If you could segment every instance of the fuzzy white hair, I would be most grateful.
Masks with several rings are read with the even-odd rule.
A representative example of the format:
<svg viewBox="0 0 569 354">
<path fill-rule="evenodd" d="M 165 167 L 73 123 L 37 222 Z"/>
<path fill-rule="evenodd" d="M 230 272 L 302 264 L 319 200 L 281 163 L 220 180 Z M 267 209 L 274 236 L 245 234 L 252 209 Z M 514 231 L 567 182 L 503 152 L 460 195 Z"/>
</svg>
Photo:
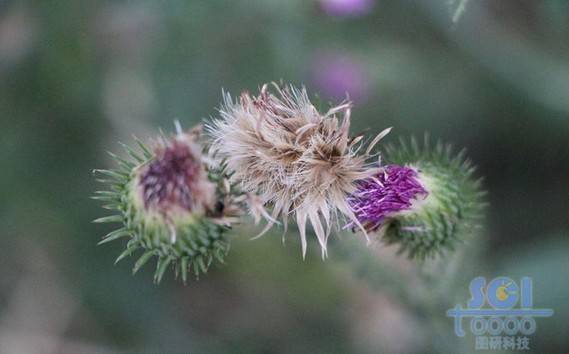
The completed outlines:
<svg viewBox="0 0 569 354">
<path fill-rule="evenodd" d="M 219 110 L 221 117 L 212 121 L 206 128 L 212 139 L 212 151 L 226 161 L 229 170 L 234 172 L 231 179 L 240 183 L 244 191 L 257 194 L 262 204 L 272 209 L 267 226 L 259 236 L 265 233 L 280 219 L 286 228 L 289 217 L 294 217 L 300 232 L 303 258 L 307 252 L 306 225 L 309 220 L 320 244 L 323 258 L 327 256 L 327 242 L 332 226 L 339 227 L 341 217 L 346 217 L 365 232 L 348 205 L 347 196 L 356 190 L 355 181 L 371 177 L 378 172 L 378 165 L 368 163 L 371 149 L 390 129 L 383 130 L 368 146 L 365 152 L 361 151 L 363 147 L 362 137 L 349 138 L 351 102 L 347 102 L 332 108 L 324 114 L 319 113 L 310 100 L 304 87 L 300 89 L 290 86 L 283 87 L 273 84 L 274 93 L 270 93 L 265 83 L 257 97 L 245 92 L 235 102 L 228 93 L 224 93 L 224 103 Z"/>
</svg>

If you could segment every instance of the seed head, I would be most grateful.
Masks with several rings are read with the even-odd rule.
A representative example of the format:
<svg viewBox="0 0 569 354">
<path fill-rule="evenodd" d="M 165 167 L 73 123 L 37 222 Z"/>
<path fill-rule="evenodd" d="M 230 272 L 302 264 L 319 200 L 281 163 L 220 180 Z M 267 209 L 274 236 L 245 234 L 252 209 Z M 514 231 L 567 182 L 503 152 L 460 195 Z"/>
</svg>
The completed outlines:
<svg viewBox="0 0 569 354">
<path fill-rule="evenodd" d="M 263 86 L 258 96 L 253 96 L 245 91 L 236 102 L 228 94 L 224 95 L 225 102 L 220 111 L 221 117 L 208 125 L 208 131 L 212 138 L 212 150 L 227 162 L 228 169 L 233 172 L 232 181 L 238 182 L 244 191 L 257 194 L 263 205 L 272 210 L 265 232 L 279 219 L 286 225 L 289 217 L 294 217 L 299 227 L 303 257 L 306 252 L 306 225 L 308 220 L 312 225 L 322 250 L 322 256 L 326 257 L 326 247 L 331 228 L 339 223 L 340 218 L 346 217 L 357 225 L 361 226 L 348 204 L 347 196 L 356 190 L 356 181 L 373 176 L 378 170 L 369 166 L 368 160 L 371 149 L 389 130 L 382 132 L 370 145 L 364 153 L 359 153 L 363 146 L 361 137 L 351 138 L 349 134 L 351 103 L 346 102 L 321 114 L 310 101 L 306 90 L 289 86 L 282 88 L 273 83 L 274 93 L 270 92 L 267 85 Z"/>
</svg>

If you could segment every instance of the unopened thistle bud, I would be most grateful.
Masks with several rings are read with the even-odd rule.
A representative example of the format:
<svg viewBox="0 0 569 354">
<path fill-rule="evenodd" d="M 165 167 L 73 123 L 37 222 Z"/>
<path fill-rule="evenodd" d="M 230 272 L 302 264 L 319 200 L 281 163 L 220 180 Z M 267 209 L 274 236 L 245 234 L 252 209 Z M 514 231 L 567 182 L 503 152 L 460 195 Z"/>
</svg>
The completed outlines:
<svg viewBox="0 0 569 354">
<path fill-rule="evenodd" d="M 474 170 L 469 161 L 464 159 L 464 151 L 454 156 L 450 146 L 439 143 L 433 148 L 429 147 L 428 137 L 421 148 L 413 138 L 409 144 L 402 140 L 399 146 L 388 145 L 383 156 L 387 163 L 378 174 L 359 183 L 358 189 L 348 200 L 352 209 L 360 222 L 370 232 L 377 232 L 388 244 L 399 244 L 401 252 L 407 253 L 410 258 L 424 259 L 443 253 L 445 249 L 452 249 L 456 242 L 469 235 L 478 224 L 484 204 L 481 200 L 484 193 L 481 189 L 481 181 L 472 179 Z"/>
<path fill-rule="evenodd" d="M 339 223 L 339 218 L 344 217 L 359 225 L 358 221 L 347 203 L 347 196 L 356 190 L 356 181 L 373 176 L 378 171 L 368 163 L 371 149 L 390 129 L 383 131 L 366 148 L 362 147 L 362 137 L 349 137 L 351 103 L 348 102 L 332 108 L 327 113 L 320 113 L 311 102 L 305 89 L 298 89 L 292 86 L 280 87 L 275 84 L 272 93 L 267 85 L 263 86 L 257 97 L 244 92 L 236 102 L 226 94 L 224 106 L 220 109 L 221 117 L 209 125 L 208 130 L 213 139 L 212 149 L 227 161 L 228 169 L 233 172 L 232 181 L 239 184 L 246 192 L 257 194 L 261 204 L 271 210 L 266 231 L 280 219 L 286 227 L 289 217 L 294 218 L 299 228 L 303 257 L 307 250 L 306 229 L 307 223 L 311 223 L 325 258 L 327 242 L 332 227 Z"/>
<path fill-rule="evenodd" d="M 180 128 L 175 136 L 162 138 L 150 149 L 138 140 L 140 152 L 125 146 L 130 158 L 126 160 L 112 154 L 120 166 L 118 170 L 96 170 L 97 174 L 106 178 L 100 181 L 110 183 L 110 190 L 98 192 L 94 198 L 106 202 L 105 208 L 115 210 L 118 214 L 94 220 L 97 222 L 118 222 L 123 224 L 122 228 L 109 233 L 99 244 L 122 238 L 128 239 L 125 251 L 117 258 L 117 262 L 136 252 L 141 252 L 132 272 L 137 271 L 152 258 L 157 258 L 155 281 L 159 283 L 168 267 L 173 267 L 185 282 L 190 268 L 197 275 L 206 272 L 213 260 L 222 262 L 229 249 L 229 241 L 225 232 L 238 220 L 244 197 L 227 179 L 223 167 L 208 160 L 199 141 L 200 129 L 196 128 L 188 132 L 182 132 Z"/>
</svg>

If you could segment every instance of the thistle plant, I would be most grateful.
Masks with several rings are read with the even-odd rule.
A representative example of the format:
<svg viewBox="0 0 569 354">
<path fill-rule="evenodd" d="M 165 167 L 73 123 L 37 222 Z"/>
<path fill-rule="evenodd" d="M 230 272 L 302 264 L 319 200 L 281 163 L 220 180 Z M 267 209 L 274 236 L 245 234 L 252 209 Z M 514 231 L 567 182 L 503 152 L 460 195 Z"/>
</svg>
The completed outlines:
<svg viewBox="0 0 569 354">
<path fill-rule="evenodd" d="M 130 158 L 126 159 L 110 154 L 118 162 L 118 168 L 113 170 L 94 170 L 102 182 L 109 185 L 108 190 L 96 192 L 95 199 L 105 202 L 104 207 L 116 213 L 94 221 L 99 223 L 108 222 L 119 223 L 123 226 L 105 236 L 100 244 L 127 238 L 126 248 L 117 258 L 117 262 L 135 253 L 141 253 L 133 268 L 133 274 L 152 259 L 157 259 L 154 281 L 159 283 L 170 265 L 183 281 L 187 281 L 188 271 L 193 270 L 196 276 L 205 272 L 214 260 L 222 263 L 230 247 L 227 231 L 238 221 L 246 198 L 237 187 L 228 181 L 225 166 L 209 157 L 200 140 L 200 127 L 184 132 L 178 126 L 177 134 L 169 137 L 162 136 L 150 147 L 137 140 L 139 152 L 125 145 L 126 150 Z"/>
<path fill-rule="evenodd" d="M 420 259 L 441 255 L 447 250 L 452 250 L 457 242 L 465 238 L 477 228 L 484 204 L 482 200 L 484 193 L 481 189 L 481 180 L 473 177 L 475 169 L 468 160 L 464 158 L 464 150 L 457 154 L 452 153 L 452 147 L 438 142 L 435 147 L 431 147 L 427 135 L 421 147 L 414 138 L 408 142 L 401 140 L 399 145 L 388 145 L 383 156 L 386 162 L 378 174 L 359 183 L 358 189 L 349 199 L 350 205 L 359 220 L 368 231 L 375 231 L 381 239 L 390 244 L 400 245 L 400 252 L 405 253 L 411 258 Z"/>
<path fill-rule="evenodd" d="M 96 193 L 94 198 L 105 202 L 104 207 L 116 213 L 94 221 L 122 223 L 122 227 L 108 234 L 100 244 L 126 238 L 126 249 L 117 257 L 117 262 L 135 253 L 139 254 L 133 269 L 134 274 L 151 259 L 156 259 L 155 282 L 160 282 L 169 266 L 185 283 L 190 269 L 197 275 L 206 272 L 214 260 L 222 264 L 230 246 L 229 229 L 249 213 L 257 224 L 263 217 L 268 223 L 258 236 L 282 222 L 286 235 L 289 218 L 297 222 L 303 258 L 307 251 L 307 225 L 311 225 L 320 246 L 323 259 L 327 256 L 327 241 L 333 229 L 350 228 L 354 231 L 375 236 L 386 243 L 399 245 L 400 252 L 419 260 L 442 255 L 475 231 L 483 208 L 481 182 L 473 178 L 474 168 L 461 152 L 455 155 L 449 145 L 439 143 L 432 147 L 427 137 L 421 145 L 414 139 L 385 147 L 382 153 L 374 152 L 374 148 L 392 129 L 385 129 L 367 143 L 363 136 L 350 136 L 351 102 L 345 102 L 322 113 L 312 104 L 305 89 L 273 84 L 262 86 L 257 96 L 245 92 L 236 100 L 226 93 L 219 117 L 207 123 L 207 136 L 202 136 L 200 127 L 184 132 L 177 123 L 177 134 L 159 137 L 150 147 L 138 140 L 138 151 L 125 146 L 129 160 L 111 154 L 118 164 L 117 170 L 95 170 L 110 189 Z"/>
<path fill-rule="evenodd" d="M 362 137 L 349 137 L 351 102 L 334 107 L 321 114 L 311 102 L 305 89 L 299 89 L 292 86 L 280 87 L 274 83 L 272 93 L 265 84 L 256 97 L 244 92 L 236 102 L 226 93 L 224 104 L 220 110 L 221 117 L 208 124 L 208 131 L 212 138 L 212 149 L 227 161 L 228 168 L 234 172 L 231 180 L 239 184 L 244 191 L 258 195 L 262 204 L 272 211 L 264 233 L 280 219 L 286 228 L 289 217 L 294 218 L 298 226 L 303 257 L 307 250 L 306 227 L 308 220 L 314 229 L 324 259 L 327 253 L 327 243 L 331 229 L 345 217 L 365 231 L 350 208 L 347 198 L 356 188 L 355 182 L 372 176 L 379 171 L 369 162 L 371 149 L 390 129 L 384 130 L 364 149 Z"/>
</svg>

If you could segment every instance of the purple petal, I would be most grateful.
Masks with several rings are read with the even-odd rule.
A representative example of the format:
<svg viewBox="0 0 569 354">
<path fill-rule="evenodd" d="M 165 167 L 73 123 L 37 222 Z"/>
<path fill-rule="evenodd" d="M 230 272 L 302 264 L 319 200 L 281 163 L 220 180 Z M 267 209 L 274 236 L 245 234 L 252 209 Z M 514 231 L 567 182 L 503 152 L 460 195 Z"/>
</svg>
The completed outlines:
<svg viewBox="0 0 569 354">
<path fill-rule="evenodd" d="M 365 180 L 360 182 L 357 190 L 348 200 L 351 207 L 360 222 L 372 231 L 378 229 L 387 218 L 399 212 L 410 209 L 414 201 L 420 198 L 426 198 L 428 193 L 418 179 L 418 175 L 417 171 L 411 168 L 397 165 L 387 165 L 383 171 L 376 175 L 374 179 Z"/>
</svg>

